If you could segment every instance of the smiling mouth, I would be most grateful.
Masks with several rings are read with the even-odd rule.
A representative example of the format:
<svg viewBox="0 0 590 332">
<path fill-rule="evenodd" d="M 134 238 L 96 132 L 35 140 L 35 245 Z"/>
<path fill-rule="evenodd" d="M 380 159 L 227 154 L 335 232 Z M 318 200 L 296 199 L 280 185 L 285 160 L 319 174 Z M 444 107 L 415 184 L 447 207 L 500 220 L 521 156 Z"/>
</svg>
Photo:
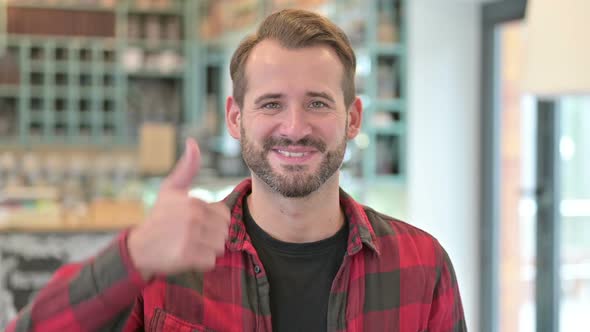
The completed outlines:
<svg viewBox="0 0 590 332">
<path fill-rule="evenodd" d="M 300 158 L 306 156 L 310 154 L 310 152 L 291 152 L 278 149 L 280 150 L 274 150 L 276 151 L 280 154 L 287 157 L 296 158 Z"/>
</svg>

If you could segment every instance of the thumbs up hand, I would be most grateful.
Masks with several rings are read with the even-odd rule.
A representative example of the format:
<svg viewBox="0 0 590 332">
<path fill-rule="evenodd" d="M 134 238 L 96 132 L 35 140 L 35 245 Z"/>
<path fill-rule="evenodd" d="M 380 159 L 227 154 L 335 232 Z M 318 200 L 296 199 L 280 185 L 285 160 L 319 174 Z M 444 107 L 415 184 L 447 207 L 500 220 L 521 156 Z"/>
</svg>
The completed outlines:
<svg viewBox="0 0 590 332">
<path fill-rule="evenodd" d="M 194 269 L 205 272 L 213 268 L 217 257 L 223 254 L 225 249 L 225 241 L 228 235 L 230 220 L 230 211 L 223 203 L 207 203 L 201 200 L 188 196 L 193 179 L 198 173 L 200 166 L 200 152 L 197 144 L 192 138 L 186 141 L 184 154 L 163 183 L 156 202 L 152 210 L 145 221 L 129 233 L 127 246 L 132 260 L 146 281 L 155 274 L 172 274 Z"/>
</svg>

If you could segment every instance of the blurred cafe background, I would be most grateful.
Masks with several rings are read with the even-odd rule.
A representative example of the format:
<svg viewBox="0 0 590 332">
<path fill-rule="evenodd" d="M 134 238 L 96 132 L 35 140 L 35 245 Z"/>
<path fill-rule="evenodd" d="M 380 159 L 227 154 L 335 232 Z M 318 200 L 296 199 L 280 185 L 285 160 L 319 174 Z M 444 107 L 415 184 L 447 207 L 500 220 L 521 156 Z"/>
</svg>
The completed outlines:
<svg viewBox="0 0 590 332">
<path fill-rule="evenodd" d="M 361 202 L 432 233 L 448 251 L 456 269 L 469 331 L 496 332 L 559 332 L 582 331 L 590 303 L 590 152 L 590 0 L 36 0 L 0 0 L 0 331 L 43 286 L 60 265 L 89 258 L 108 243 L 120 230 L 140 223 L 154 202 L 161 182 L 181 154 L 185 138 L 193 137 L 200 143 L 203 167 L 190 194 L 210 202 L 223 199 L 239 181 L 250 174 L 241 158 L 239 143 L 226 134 L 223 103 L 231 91 L 228 62 L 235 47 L 268 14 L 283 8 L 305 8 L 328 16 L 345 31 L 357 52 L 357 91 L 365 106 L 362 133 L 348 144 L 341 175 L 341 186 Z"/>
</svg>

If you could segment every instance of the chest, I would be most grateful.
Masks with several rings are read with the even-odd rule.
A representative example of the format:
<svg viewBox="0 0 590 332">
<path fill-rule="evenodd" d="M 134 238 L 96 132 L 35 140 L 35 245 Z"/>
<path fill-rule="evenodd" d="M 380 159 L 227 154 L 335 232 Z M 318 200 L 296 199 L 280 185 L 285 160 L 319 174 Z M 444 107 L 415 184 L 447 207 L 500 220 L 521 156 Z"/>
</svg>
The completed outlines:
<svg viewBox="0 0 590 332">
<path fill-rule="evenodd" d="M 273 331 L 273 319 L 278 319 L 270 313 L 274 296 L 268 274 L 257 257 L 247 257 L 237 261 L 225 261 L 214 270 L 206 273 L 186 273 L 158 280 L 144 290 L 141 303 L 143 314 L 144 327 L 146 331 Z M 425 330 L 427 322 L 434 286 L 434 278 L 429 271 L 422 268 L 393 270 L 388 272 L 378 271 L 379 267 L 354 257 L 345 257 L 332 281 L 330 291 L 327 296 L 326 323 L 328 331 L 386 331 L 417 332 Z"/>
<path fill-rule="evenodd" d="M 326 331 L 329 302 L 333 280 L 341 265 L 345 252 L 344 245 L 313 250 L 265 250 L 264 248 L 256 249 L 264 267 L 264 272 L 270 286 L 270 309 L 272 317 L 273 331 L 287 332 L 308 331 Z"/>
</svg>

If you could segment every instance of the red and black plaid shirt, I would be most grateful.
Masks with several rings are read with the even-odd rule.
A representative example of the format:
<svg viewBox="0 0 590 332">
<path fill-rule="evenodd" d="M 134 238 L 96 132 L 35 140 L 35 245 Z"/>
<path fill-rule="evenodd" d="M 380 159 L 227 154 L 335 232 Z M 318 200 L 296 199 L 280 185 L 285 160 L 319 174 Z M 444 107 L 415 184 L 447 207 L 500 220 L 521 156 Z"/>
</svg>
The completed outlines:
<svg viewBox="0 0 590 332">
<path fill-rule="evenodd" d="M 67 265 L 58 270 L 52 280 L 8 327 L 7 332 L 22 331 L 181 331 L 272 331 L 268 278 L 257 254 L 245 230 L 242 211 L 244 197 L 251 192 L 251 180 L 245 180 L 224 200 L 231 209 L 232 217 L 225 255 L 218 259 L 215 269 L 207 273 L 188 272 L 177 275 L 158 277 L 148 283 L 144 282 L 130 259 L 126 244 L 127 232 L 123 232 L 113 244 L 100 254 L 84 264 Z M 332 284 L 326 325 L 330 331 L 462 332 L 466 330 L 459 292 L 454 272 L 448 256 L 437 240 L 427 233 L 405 223 L 378 213 L 357 203 L 342 190 L 339 198 L 349 223 L 349 236 L 346 256 Z"/>
</svg>

